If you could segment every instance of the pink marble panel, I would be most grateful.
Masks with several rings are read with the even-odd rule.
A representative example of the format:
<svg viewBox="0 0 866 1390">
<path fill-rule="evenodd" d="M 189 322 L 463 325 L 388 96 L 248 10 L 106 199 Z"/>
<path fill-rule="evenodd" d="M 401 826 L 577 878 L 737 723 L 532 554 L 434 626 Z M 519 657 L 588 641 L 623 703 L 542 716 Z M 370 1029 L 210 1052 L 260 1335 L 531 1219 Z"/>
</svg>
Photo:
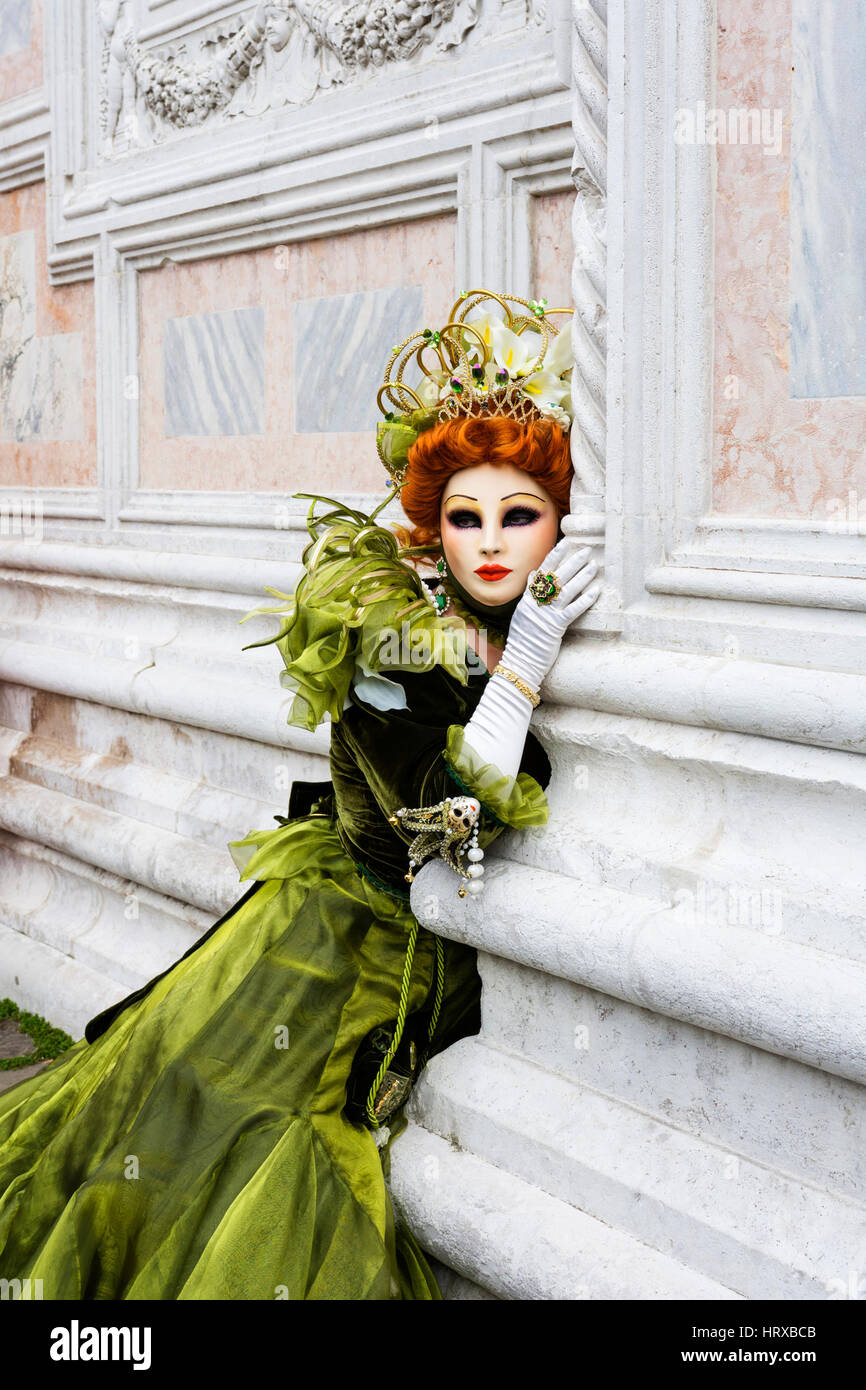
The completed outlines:
<svg viewBox="0 0 866 1390">
<path fill-rule="evenodd" d="M 30 0 L 30 47 L 0 57 L 0 103 L 39 87 L 43 84 L 43 0 Z"/>
<path fill-rule="evenodd" d="M 81 416 L 82 438 L 3 440 L 0 444 L 0 485 L 30 487 L 95 487 L 97 480 L 97 455 L 93 281 L 57 286 L 50 285 L 46 261 L 45 212 L 45 183 L 41 182 L 0 193 L 0 239 L 28 231 L 33 237 L 35 256 L 35 332 L 37 337 L 60 334 L 81 335 L 81 403 L 69 402 L 69 416 Z M 3 357 L 3 344 L 0 340 L 0 361 Z"/>
<path fill-rule="evenodd" d="M 299 301 L 354 292 L 417 285 L 422 286 L 425 322 L 442 323 L 455 299 L 454 276 L 455 217 L 451 214 L 185 263 L 169 263 L 139 275 L 140 354 L 140 484 L 141 488 L 250 491 L 380 491 L 386 476 L 376 451 L 374 432 L 295 433 L 293 400 L 293 304 Z M 265 429 L 262 434 L 165 437 L 162 333 L 167 319 L 263 304 L 265 311 Z"/>
<path fill-rule="evenodd" d="M 713 499 L 716 512 L 828 521 L 836 516 L 851 494 L 866 498 L 866 398 L 797 399 L 789 395 L 790 305 L 790 239 L 792 18 L 790 0 L 718 0 L 718 78 L 715 104 L 717 108 L 746 107 L 781 111 L 781 154 L 755 143 L 720 143 L 716 145 L 717 173 L 715 264 L 714 466 Z"/>
<path fill-rule="evenodd" d="M 525 289 L 515 286 L 507 287 L 516 293 L 534 298 L 546 298 L 549 306 L 568 307 L 572 305 L 571 283 L 573 254 L 572 217 L 575 195 L 572 190 L 535 196 L 532 200 L 532 217 L 531 240 L 533 283 Z M 564 315 L 553 321 L 559 326 L 567 321 Z"/>
</svg>

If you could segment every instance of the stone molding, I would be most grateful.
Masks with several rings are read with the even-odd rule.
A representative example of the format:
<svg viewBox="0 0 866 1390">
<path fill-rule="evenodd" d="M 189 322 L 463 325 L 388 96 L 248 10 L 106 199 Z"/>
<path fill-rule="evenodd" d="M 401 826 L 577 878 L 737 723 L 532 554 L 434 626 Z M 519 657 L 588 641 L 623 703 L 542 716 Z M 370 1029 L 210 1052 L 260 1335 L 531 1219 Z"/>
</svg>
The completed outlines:
<svg viewBox="0 0 866 1390">
<path fill-rule="evenodd" d="M 539 972 L 564 978 L 642 1007 L 860 1083 L 866 1082 L 866 964 L 730 924 L 719 930 L 700 930 L 673 905 L 582 882 L 566 896 L 560 874 L 491 859 L 485 874 L 484 906 L 456 898 L 451 871 L 435 863 L 424 867 L 412 885 L 412 911 L 421 924 L 497 957 L 515 960 Z"/>
<path fill-rule="evenodd" d="M 788 658 L 795 629 L 784 624 L 785 606 L 773 610 L 781 625 L 762 624 L 759 646 L 751 651 L 744 639 L 721 659 L 712 651 L 679 650 L 660 655 L 659 647 L 638 641 L 616 642 L 577 633 L 567 636 L 558 662 L 544 683 L 543 695 L 553 706 L 640 718 L 851 752 L 866 752 L 866 679 L 851 665 L 863 649 L 849 631 L 825 632 L 815 655 L 832 656 L 839 669 L 793 664 Z M 0 655 L 0 677 L 49 689 L 133 708 L 130 683 L 140 666 L 111 660 L 107 649 L 99 660 L 78 671 L 64 658 L 65 609 L 72 603 L 101 600 L 117 609 L 116 632 L 128 631 L 132 620 L 143 642 L 150 631 L 158 644 L 183 629 L 193 637 L 201 610 L 235 622 L 259 602 L 268 602 L 267 586 L 289 593 L 306 533 L 297 529 L 277 543 L 283 559 L 248 558 L 241 576 L 233 558 L 134 548 L 0 539 L 0 577 L 9 594 L 6 642 Z M 224 704 L 221 724 L 282 741 L 312 737 L 300 730 L 280 729 L 281 711 L 274 711 L 274 664 L 266 655 L 241 652 L 242 645 L 265 634 L 261 619 L 211 640 L 208 660 L 245 660 L 247 671 L 262 669 L 262 691 L 248 689 L 243 710 L 235 694 Z M 205 717 L 207 703 L 194 694 L 195 680 L 177 682 L 177 670 L 163 672 L 157 649 L 146 660 L 154 668 L 135 682 L 136 700 L 149 688 L 162 716 L 187 721 Z M 17 615 L 37 605 L 41 614 L 38 641 Z M 728 631 L 733 603 L 719 626 Z M 537 720 L 545 728 L 549 717 L 542 709 Z M 223 539 L 226 546 L 234 543 L 228 529 Z"/>
</svg>

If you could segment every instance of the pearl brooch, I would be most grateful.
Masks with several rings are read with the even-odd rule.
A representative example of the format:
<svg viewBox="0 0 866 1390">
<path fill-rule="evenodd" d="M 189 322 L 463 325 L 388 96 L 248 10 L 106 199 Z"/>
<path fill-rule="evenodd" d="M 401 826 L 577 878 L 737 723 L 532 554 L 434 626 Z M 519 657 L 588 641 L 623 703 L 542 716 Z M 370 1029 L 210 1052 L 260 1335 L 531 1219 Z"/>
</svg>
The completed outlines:
<svg viewBox="0 0 866 1390">
<path fill-rule="evenodd" d="M 414 881 L 415 871 L 431 853 L 438 853 L 463 881 L 457 893 L 462 899 L 468 893 L 475 896 L 483 890 L 484 852 L 478 844 L 481 803 L 474 797 L 462 795 L 448 798 L 433 806 L 414 808 L 401 807 L 387 818 L 391 825 L 418 832 L 409 847 L 409 869 L 404 878 L 409 883 Z M 462 862 L 465 850 L 468 866 Z"/>
</svg>

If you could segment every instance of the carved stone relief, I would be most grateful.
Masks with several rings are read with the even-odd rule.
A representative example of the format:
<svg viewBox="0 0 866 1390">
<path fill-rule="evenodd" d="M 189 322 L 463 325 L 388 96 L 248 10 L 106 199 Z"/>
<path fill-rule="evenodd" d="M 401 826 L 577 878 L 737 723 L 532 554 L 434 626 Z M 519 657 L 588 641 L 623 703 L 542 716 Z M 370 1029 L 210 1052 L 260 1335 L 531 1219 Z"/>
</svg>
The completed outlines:
<svg viewBox="0 0 866 1390">
<path fill-rule="evenodd" d="M 308 104 L 320 90 L 355 79 L 366 71 L 413 58 L 426 48 L 439 53 L 459 44 L 476 23 L 482 0 L 273 0 L 264 0 L 239 15 L 203 26 L 195 32 L 145 49 L 138 41 L 131 16 L 130 0 L 100 0 L 98 11 L 103 45 L 100 111 L 103 157 L 154 144 L 177 132 L 209 121 L 259 113 L 275 106 Z"/>
</svg>

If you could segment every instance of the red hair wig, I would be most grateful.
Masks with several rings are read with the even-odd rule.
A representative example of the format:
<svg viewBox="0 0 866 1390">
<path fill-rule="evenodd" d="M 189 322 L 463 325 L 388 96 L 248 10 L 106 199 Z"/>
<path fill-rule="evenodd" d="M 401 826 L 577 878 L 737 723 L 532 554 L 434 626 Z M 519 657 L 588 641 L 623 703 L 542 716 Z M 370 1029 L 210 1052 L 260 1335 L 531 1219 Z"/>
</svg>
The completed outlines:
<svg viewBox="0 0 866 1390">
<path fill-rule="evenodd" d="M 547 491 L 555 503 L 559 519 L 569 511 L 572 470 L 568 437 L 556 422 L 539 417 L 525 423 L 508 416 L 464 416 L 437 423 L 421 433 L 409 450 L 406 479 L 399 496 L 406 515 L 413 524 L 411 532 L 402 527 L 395 528 L 403 542 L 415 547 L 428 546 L 432 549 L 440 544 L 439 520 L 441 494 L 450 477 L 460 470 L 485 463 L 516 466 L 537 480 Z"/>
</svg>

